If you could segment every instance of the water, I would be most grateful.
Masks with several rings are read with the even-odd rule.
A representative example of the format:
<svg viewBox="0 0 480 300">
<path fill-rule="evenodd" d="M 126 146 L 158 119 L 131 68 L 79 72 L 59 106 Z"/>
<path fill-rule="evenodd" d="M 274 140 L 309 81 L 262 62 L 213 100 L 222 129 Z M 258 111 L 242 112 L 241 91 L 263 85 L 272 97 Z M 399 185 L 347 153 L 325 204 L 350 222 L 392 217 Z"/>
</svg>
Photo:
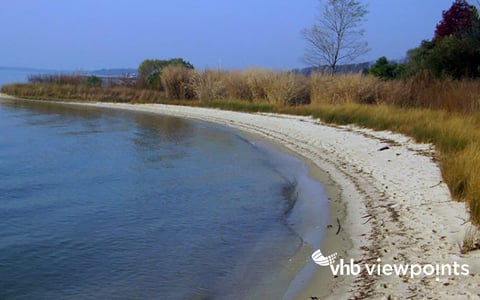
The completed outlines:
<svg viewBox="0 0 480 300">
<path fill-rule="evenodd" d="M 58 71 L 44 70 L 37 69 L 19 68 L 14 68 L 0 67 L 0 86 L 11 83 L 27 83 L 29 75 L 48 74 L 55 73 L 59 73 Z"/>
<path fill-rule="evenodd" d="M 272 146 L 232 130 L 204 123 L 162 116 L 92 108 L 83 108 L 43 103 L 0 101 L 0 270 L 0 299 L 97 299 L 108 298 L 131 299 L 240 299 L 262 289 L 269 298 L 281 298 L 292 278 L 276 276 L 301 245 L 301 240 L 288 223 L 289 194 L 293 182 L 298 181 L 297 192 L 307 177 L 307 170 L 300 160 L 281 152 Z M 309 181 L 307 192 L 322 195 L 321 186 Z"/>
</svg>

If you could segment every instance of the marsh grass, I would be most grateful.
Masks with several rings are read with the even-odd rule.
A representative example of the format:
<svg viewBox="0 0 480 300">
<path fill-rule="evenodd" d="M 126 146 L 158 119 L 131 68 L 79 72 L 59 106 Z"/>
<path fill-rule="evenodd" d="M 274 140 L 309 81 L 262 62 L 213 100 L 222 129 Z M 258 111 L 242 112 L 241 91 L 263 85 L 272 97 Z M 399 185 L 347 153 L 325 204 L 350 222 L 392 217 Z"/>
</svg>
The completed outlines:
<svg viewBox="0 0 480 300">
<path fill-rule="evenodd" d="M 437 149 L 437 157 L 444 178 L 455 200 L 467 202 L 472 223 L 480 226 L 480 80 L 468 80 L 460 81 L 435 79 L 426 72 L 405 80 L 383 81 L 373 77 L 357 75 L 330 76 L 314 75 L 308 78 L 298 74 L 258 69 L 239 71 L 206 70 L 202 72 L 172 68 L 163 74 L 161 90 L 150 90 L 128 87 L 89 87 L 84 85 L 45 83 L 6 85 L 1 92 L 19 97 L 34 99 L 100 101 L 142 103 L 161 103 L 209 107 L 246 112 L 272 112 L 311 116 L 327 123 L 342 124 L 353 124 L 378 130 L 389 130 L 407 135 L 422 143 L 432 143 Z"/>
<path fill-rule="evenodd" d="M 190 82 L 193 76 L 194 72 L 193 70 L 182 66 L 176 65 L 171 65 L 166 67 L 162 70 L 160 79 L 165 95 L 164 95 L 166 99 L 175 100 L 191 99 L 194 98 L 195 94 Z"/>
<path fill-rule="evenodd" d="M 111 102 L 126 103 L 159 103 L 166 100 L 165 93 L 160 91 L 148 90 L 139 90 L 127 87 L 120 86 L 114 87 L 90 87 L 83 85 L 42 84 L 10 84 L 2 87 L 2 92 L 10 95 L 14 95 L 21 98 L 32 99 L 71 101 Z"/>
<path fill-rule="evenodd" d="M 465 233 L 465 235 L 461 246 L 460 247 L 460 252 L 463 254 L 467 253 L 474 250 L 480 249 L 480 232 L 478 228 L 474 227 L 469 227 Z"/>
</svg>

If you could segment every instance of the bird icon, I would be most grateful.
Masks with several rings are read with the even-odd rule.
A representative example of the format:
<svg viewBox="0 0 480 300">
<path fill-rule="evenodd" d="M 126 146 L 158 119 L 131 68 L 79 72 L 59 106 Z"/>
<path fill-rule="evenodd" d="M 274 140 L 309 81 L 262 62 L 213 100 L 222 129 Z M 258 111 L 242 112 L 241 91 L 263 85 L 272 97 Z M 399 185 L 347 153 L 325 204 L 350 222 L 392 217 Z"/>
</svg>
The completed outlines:
<svg viewBox="0 0 480 300">
<path fill-rule="evenodd" d="M 320 248 L 319 250 L 315 251 L 311 256 L 314 262 L 319 265 L 322 266 L 329 266 L 334 264 L 337 257 L 337 253 L 336 252 L 328 256 L 324 256 L 321 252 Z"/>
</svg>

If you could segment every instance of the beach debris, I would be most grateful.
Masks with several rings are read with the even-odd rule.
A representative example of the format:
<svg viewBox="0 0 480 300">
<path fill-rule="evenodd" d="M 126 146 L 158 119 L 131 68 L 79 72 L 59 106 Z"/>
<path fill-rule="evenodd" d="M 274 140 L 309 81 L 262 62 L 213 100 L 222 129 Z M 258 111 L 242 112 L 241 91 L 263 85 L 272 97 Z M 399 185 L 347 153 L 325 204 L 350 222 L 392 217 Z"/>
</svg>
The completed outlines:
<svg viewBox="0 0 480 300">
<path fill-rule="evenodd" d="M 337 236 L 340 232 L 342 228 L 340 222 L 339 218 L 337 217 L 338 230 L 337 230 L 336 234 Z"/>
<path fill-rule="evenodd" d="M 365 224 L 372 220 L 373 219 L 373 215 L 372 217 L 370 217 L 362 224 Z"/>
<path fill-rule="evenodd" d="M 382 151 L 390 149 L 390 147 L 389 146 L 385 146 L 381 148 L 377 151 Z"/>
<path fill-rule="evenodd" d="M 444 182 L 442 181 L 439 182 L 439 183 L 432 186 L 429 187 L 432 188 L 439 186 Z"/>
</svg>

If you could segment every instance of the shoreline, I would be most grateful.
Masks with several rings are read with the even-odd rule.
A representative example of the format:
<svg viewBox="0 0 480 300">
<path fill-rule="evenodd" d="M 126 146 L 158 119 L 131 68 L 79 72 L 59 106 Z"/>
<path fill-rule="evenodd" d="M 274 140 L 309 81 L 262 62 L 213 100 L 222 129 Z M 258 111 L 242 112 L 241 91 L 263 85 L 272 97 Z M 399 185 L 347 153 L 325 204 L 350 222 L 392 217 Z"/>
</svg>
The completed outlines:
<svg viewBox="0 0 480 300">
<path fill-rule="evenodd" d="M 313 297 L 336 299 L 354 298 L 425 297 L 440 298 L 461 296 L 465 299 L 478 297 L 480 286 L 480 252 L 476 251 L 461 256 L 458 245 L 462 241 L 469 225 L 465 204 L 452 201 L 448 189 L 442 179 L 439 168 L 433 159 L 434 149 L 429 145 L 414 143 L 410 138 L 389 132 L 377 132 L 352 126 L 330 126 L 308 117 L 284 115 L 242 113 L 212 109 L 156 104 L 74 103 L 65 104 L 141 111 L 206 121 L 234 128 L 266 138 L 301 157 L 308 166 L 311 174 L 320 170 L 341 188 L 338 200 L 327 191 L 332 218 L 338 217 L 342 228 L 339 235 L 335 235 L 336 225 L 332 223 L 334 230 L 327 228 L 321 251 L 326 254 L 338 252 L 339 257 L 368 263 L 381 257 L 383 263 L 467 263 L 470 267 L 470 275 L 466 277 L 453 276 L 443 277 L 437 282 L 433 276 L 421 276 L 413 278 L 402 278 L 394 276 L 341 276 L 334 278 L 327 267 L 318 267 L 310 260 L 305 264 L 315 267 L 315 274 L 296 295 L 295 299 L 309 299 Z M 323 290 L 325 280 L 329 280 L 328 291 Z M 320 181 L 327 189 L 330 184 Z M 389 147 L 384 151 L 378 151 L 384 147 Z"/>
</svg>

